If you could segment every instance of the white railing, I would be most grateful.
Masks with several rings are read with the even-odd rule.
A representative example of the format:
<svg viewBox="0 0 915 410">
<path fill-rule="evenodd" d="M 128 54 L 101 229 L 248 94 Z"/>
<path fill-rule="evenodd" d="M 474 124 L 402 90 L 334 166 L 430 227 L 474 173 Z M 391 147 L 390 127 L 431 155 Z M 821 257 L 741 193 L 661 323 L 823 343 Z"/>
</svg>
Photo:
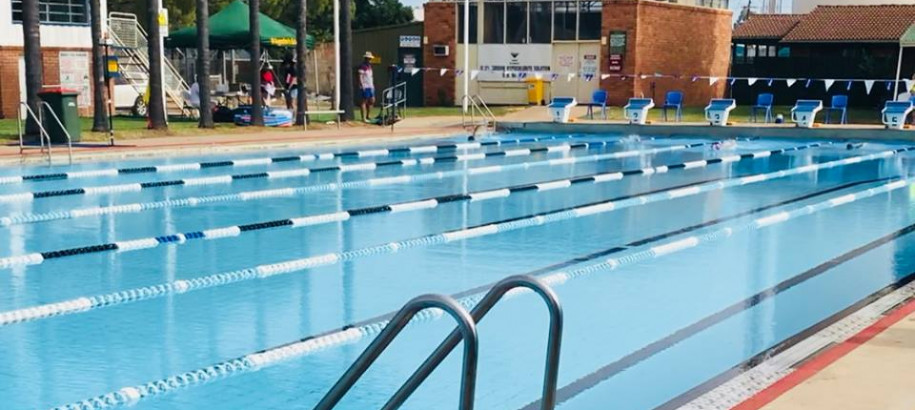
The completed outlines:
<svg viewBox="0 0 915 410">
<path fill-rule="evenodd" d="M 42 113 L 47 109 L 51 116 L 63 132 L 67 139 L 68 157 L 68 163 L 72 164 L 72 139 L 70 134 L 64 126 L 58 116 L 47 102 L 41 101 L 39 112 L 37 115 L 24 101 L 19 103 L 17 119 L 17 127 L 19 138 L 20 155 L 23 155 L 25 151 L 31 147 L 26 146 L 24 139 L 25 129 L 23 122 L 23 117 L 28 121 L 29 117 L 37 125 L 39 132 L 39 151 L 47 157 L 48 165 L 52 165 L 52 143 L 50 135 L 44 125 Z M 25 110 L 25 116 L 23 116 L 23 107 Z"/>
<path fill-rule="evenodd" d="M 474 135 L 479 127 L 483 127 L 491 131 L 496 129 L 496 119 L 493 113 L 482 98 L 478 95 L 465 95 L 462 99 L 462 105 L 466 103 L 468 109 L 462 112 L 462 125 L 466 128 L 471 126 L 474 130 Z M 476 120 L 478 116 L 480 121 Z M 469 113 L 469 122 L 468 120 Z"/>
</svg>

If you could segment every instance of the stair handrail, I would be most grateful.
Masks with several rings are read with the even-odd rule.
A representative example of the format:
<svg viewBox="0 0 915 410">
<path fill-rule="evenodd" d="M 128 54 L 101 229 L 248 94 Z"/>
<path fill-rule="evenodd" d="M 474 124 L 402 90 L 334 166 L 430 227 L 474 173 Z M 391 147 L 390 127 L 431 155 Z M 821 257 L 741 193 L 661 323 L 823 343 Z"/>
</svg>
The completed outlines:
<svg viewBox="0 0 915 410">
<path fill-rule="evenodd" d="M 25 130 L 23 126 L 23 113 L 22 108 L 25 107 L 27 116 L 31 117 L 36 124 L 39 130 L 39 137 L 40 149 L 42 153 L 47 153 L 47 157 L 48 165 L 52 165 L 52 154 L 50 137 L 43 125 L 41 116 L 37 115 L 26 102 L 21 102 L 20 100 L 17 110 L 17 130 L 19 134 L 20 156 L 23 155 L 26 148 L 24 142 L 24 138 Z M 47 139 L 47 148 L 45 145 L 45 139 Z"/>
<path fill-rule="evenodd" d="M 43 113 L 45 108 L 50 112 L 51 116 L 55 121 L 63 132 L 67 139 L 68 157 L 68 163 L 72 165 L 72 140 L 71 136 L 69 132 L 64 126 L 62 122 L 59 117 L 50 105 L 45 101 L 41 102 L 42 111 Z M 49 136 L 48 138 L 49 147 L 51 142 Z"/>
<path fill-rule="evenodd" d="M 557 296 L 553 290 L 541 281 L 529 275 L 514 275 L 501 280 L 492 287 L 473 308 L 471 312 L 474 322 L 478 324 L 502 298 L 507 293 L 517 288 L 526 288 L 532 290 L 541 297 L 548 308 L 550 316 L 549 335 L 541 401 L 541 410 L 551 410 L 555 408 L 556 402 L 556 395 L 563 323 L 563 316 L 562 309 Z M 388 401 L 384 408 L 399 408 L 409 397 L 428 377 L 451 352 L 460 340 L 460 331 L 456 328 L 433 352 Z"/>
<path fill-rule="evenodd" d="M 462 106 L 467 103 L 468 110 L 462 110 L 462 126 L 465 127 L 477 125 L 476 120 L 476 116 L 478 115 L 483 118 L 485 126 L 488 128 L 492 127 L 494 129 L 496 125 L 496 118 L 480 95 L 466 95 L 462 97 Z M 469 110 L 470 122 L 468 123 L 466 119 Z"/>
<path fill-rule="evenodd" d="M 485 102 L 480 95 L 475 95 L 471 97 L 477 99 L 478 105 L 483 109 L 480 111 L 488 115 L 488 118 L 491 122 L 493 129 L 496 125 L 496 117 Z"/>
<path fill-rule="evenodd" d="M 315 407 L 316 410 L 331 410 L 337 404 L 396 337 L 416 314 L 428 308 L 438 308 L 448 313 L 458 322 L 459 334 L 464 343 L 463 366 L 459 410 L 473 410 L 478 353 L 478 341 L 475 323 L 470 314 L 452 298 L 444 295 L 426 294 L 412 299 L 403 306 L 390 320 L 381 332 L 362 353 Z M 395 409 L 396 407 L 385 406 L 381 409 Z"/>
</svg>

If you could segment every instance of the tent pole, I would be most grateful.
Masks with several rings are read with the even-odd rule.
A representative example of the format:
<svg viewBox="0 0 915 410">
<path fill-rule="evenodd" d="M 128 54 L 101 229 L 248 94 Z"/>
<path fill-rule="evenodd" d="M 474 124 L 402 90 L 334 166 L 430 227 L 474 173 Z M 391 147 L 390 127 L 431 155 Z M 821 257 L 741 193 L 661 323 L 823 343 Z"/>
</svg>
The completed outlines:
<svg viewBox="0 0 915 410">
<path fill-rule="evenodd" d="M 316 97 L 320 95 L 320 86 L 318 70 L 317 47 L 311 51 L 313 56 L 314 66 L 314 70 L 313 70 L 315 78 L 315 89 Z"/>
<path fill-rule="evenodd" d="M 341 76 L 340 35 L 340 0 L 334 0 L 333 6 L 334 20 L 334 41 L 335 63 L 335 68 L 334 111 L 340 111 L 341 90 L 340 89 L 341 81 L 340 74 Z"/>
<path fill-rule="evenodd" d="M 464 73 L 462 105 L 462 112 L 466 115 L 468 108 L 468 101 L 470 82 L 469 58 L 470 48 L 469 38 L 470 10 L 470 0 L 464 0 L 463 37 L 464 47 L 463 54 L 463 67 Z"/>
<path fill-rule="evenodd" d="M 894 102 L 898 98 L 899 92 L 899 84 L 901 77 L 901 71 L 902 65 L 903 53 L 904 47 L 900 42 L 899 54 L 898 58 L 896 76 L 896 80 L 894 86 L 894 93 L 892 99 Z"/>
</svg>

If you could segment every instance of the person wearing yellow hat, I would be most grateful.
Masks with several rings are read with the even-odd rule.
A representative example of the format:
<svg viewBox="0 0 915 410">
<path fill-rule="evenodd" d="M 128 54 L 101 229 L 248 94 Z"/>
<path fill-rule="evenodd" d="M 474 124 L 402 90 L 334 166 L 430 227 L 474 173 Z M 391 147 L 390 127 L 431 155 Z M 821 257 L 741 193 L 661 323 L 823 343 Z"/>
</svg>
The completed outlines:
<svg viewBox="0 0 915 410">
<path fill-rule="evenodd" d="M 364 56 L 364 60 L 358 69 L 360 90 L 362 98 L 361 107 L 362 118 L 364 122 L 367 122 L 370 116 L 370 111 L 375 102 L 375 93 L 373 79 L 373 72 L 371 63 L 375 56 L 369 51 L 367 51 Z"/>
</svg>

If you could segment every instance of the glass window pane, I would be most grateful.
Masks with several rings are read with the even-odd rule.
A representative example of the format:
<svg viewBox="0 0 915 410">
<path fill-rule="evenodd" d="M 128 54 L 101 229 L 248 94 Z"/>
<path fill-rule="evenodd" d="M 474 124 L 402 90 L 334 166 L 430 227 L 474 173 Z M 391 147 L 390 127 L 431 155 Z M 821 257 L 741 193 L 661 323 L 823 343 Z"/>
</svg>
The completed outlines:
<svg viewBox="0 0 915 410">
<path fill-rule="evenodd" d="M 785 58 L 790 57 L 790 47 L 779 47 L 778 52 L 778 57 Z"/>
<path fill-rule="evenodd" d="M 88 15 L 87 0 L 39 0 L 39 21 L 43 23 L 66 23 L 87 24 L 89 21 Z M 22 19 L 22 0 L 12 0 L 12 20 L 16 23 L 20 23 Z"/>
<path fill-rule="evenodd" d="M 530 43 L 546 44 L 552 42 L 552 2 L 530 2 Z"/>
<path fill-rule="evenodd" d="M 576 40 L 577 27 L 576 16 L 576 2 L 555 2 L 554 5 L 555 9 L 554 18 L 554 40 Z"/>
<path fill-rule="evenodd" d="M 476 44 L 477 42 L 477 4 L 470 4 L 469 26 L 470 30 L 469 34 L 470 44 Z M 464 33 L 464 4 L 457 4 L 458 14 L 458 20 L 457 24 L 458 28 L 457 35 L 458 43 L 463 45 Z"/>
<path fill-rule="evenodd" d="M 501 2 L 484 3 L 484 43 L 491 43 L 500 44 L 504 43 L 504 33 L 505 3 Z"/>
<path fill-rule="evenodd" d="M 508 2 L 506 8 L 506 20 L 507 24 L 506 43 L 515 44 L 528 43 L 527 26 L 528 11 L 527 13 L 528 2 Z"/>
<path fill-rule="evenodd" d="M 599 40 L 601 36 L 601 11 L 602 1 L 586 0 L 579 2 L 579 40 Z"/>
</svg>

